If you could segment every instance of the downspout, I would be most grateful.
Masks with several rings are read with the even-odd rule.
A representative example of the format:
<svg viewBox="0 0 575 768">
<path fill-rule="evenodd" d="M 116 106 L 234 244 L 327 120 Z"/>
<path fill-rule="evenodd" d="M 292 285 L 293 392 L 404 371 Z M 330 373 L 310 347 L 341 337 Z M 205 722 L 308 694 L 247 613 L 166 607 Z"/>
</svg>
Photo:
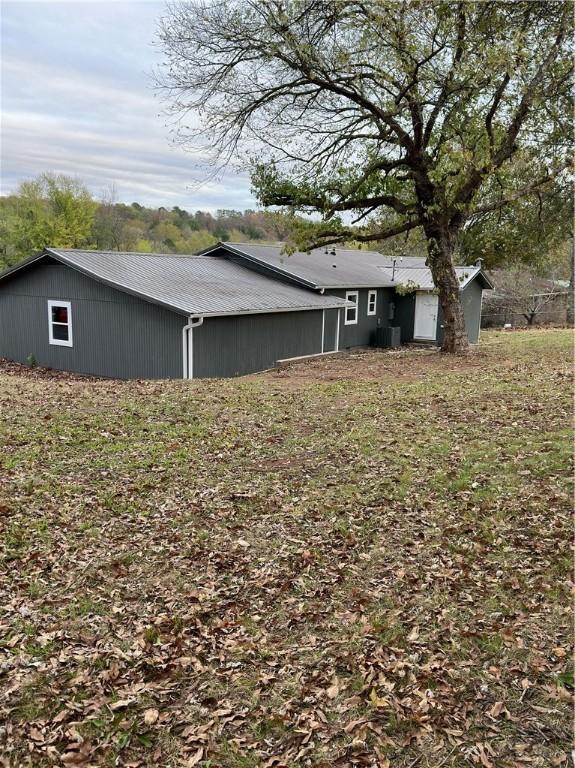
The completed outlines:
<svg viewBox="0 0 575 768">
<path fill-rule="evenodd" d="M 183 379 L 193 379 L 193 329 L 202 325 L 204 320 L 204 316 L 199 316 L 189 315 L 187 324 L 182 329 L 183 372 Z"/>
</svg>

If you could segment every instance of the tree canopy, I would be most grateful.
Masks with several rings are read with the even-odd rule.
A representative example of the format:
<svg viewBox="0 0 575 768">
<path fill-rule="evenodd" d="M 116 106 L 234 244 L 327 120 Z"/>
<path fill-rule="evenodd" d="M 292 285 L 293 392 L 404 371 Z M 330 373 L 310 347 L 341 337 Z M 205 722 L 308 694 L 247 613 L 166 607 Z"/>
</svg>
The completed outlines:
<svg viewBox="0 0 575 768">
<path fill-rule="evenodd" d="M 537 189 L 531 194 L 519 198 L 508 205 L 474 217 L 463 230 L 460 242 L 460 254 L 463 262 L 472 263 L 481 258 L 487 268 L 502 266 L 519 267 L 522 263 L 544 276 L 567 262 L 573 236 L 573 207 L 572 188 L 567 177 L 555 178 L 544 190 Z M 522 184 L 529 184 L 528 167 L 522 169 Z"/>
<path fill-rule="evenodd" d="M 89 241 L 96 210 L 96 204 L 85 185 L 77 179 L 68 176 L 46 173 L 34 180 L 21 183 L 15 195 L 4 199 L 2 222 L 0 226 L 0 237 L 5 261 L 9 263 L 37 251 L 50 244 L 62 247 L 78 247 L 86 245 Z"/>
<path fill-rule="evenodd" d="M 206 2 L 172 4 L 162 23 L 160 35 L 167 62 L 161 81 L 174 114 L 199 116 L 198 129 L 180 128 L 183 142 L 207 138 L 216 163 L 252 157 L 254 189 L 263 205 L 284 205 L 301 212 L 320 212 L 322 224 L 300 228 L 299 246 L 353 239 L 370 243 L 419 228 L 423 231 L 430 265 L 446 319 L 445 350 L 458 351 L 466 348 L 463 314 L 452 259 L 466 224 L 536 191 L 543 193 L 566 170 L 570 145 L 572 8 L 566 2 L 449 2 L 434 0 L 328 2 L 324 0 L 217 0 Z M 530 170 L 525 182 L 511 169 L 518 155 Z"/>
<path fill-rule="evenodd" d="M 249 210 L 243 211 L 224 209 L 212 213 L 200 210 L 189 212 L 177 206 L 170 208 L 149 208 L 135 202 L 130 205 L 116 201 L 116 194 L 113 189 L 106 192 L 100 201 L 93 199 L 84 184 L 77 179 L 49 174 L 21 184 L 14 195 L 0 197 L 0 269 L 13 264 L 48 246 L 65 248 L 72 247 L 164 253 L 193 253 L 222 240 L 242 241 L 254 240 L 275 241 L 285 239 L 294 219 L 277 212 Z"/>
</svg>

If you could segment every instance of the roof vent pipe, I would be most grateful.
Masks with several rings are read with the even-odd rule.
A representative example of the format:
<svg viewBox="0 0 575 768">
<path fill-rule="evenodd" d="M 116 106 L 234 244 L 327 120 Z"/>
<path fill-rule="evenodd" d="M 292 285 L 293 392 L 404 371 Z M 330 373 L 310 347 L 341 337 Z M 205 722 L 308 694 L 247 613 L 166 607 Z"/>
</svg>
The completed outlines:
<svg viewBox="0 0 575 768">
<path fill-rule="evenodd" d="M 480 268 L 482 270 L 483 258 L 480 257 L 476 260 L 475 265 L 475 266 Z"/>
</svg>

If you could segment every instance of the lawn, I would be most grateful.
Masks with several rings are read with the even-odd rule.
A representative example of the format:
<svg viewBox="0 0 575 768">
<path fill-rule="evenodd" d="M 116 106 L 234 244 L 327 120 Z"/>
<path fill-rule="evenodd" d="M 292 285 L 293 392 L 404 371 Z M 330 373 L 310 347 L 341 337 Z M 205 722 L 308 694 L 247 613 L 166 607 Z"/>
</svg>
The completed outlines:
<svg viewBox="0 0 575 768">
<path fill-rule="evenodd" d="M 241 379 L 186 382 L 120 382 L 70 377 L 5 365 L 0 375 L 1 443 L 0 766 L 196 766 L 216 768 L 371 766 L 397 768 L 566 766 L 571 743 L 572 641 L 572 332 L 552 330 L 485 334 L 479 351 L 467 359 L 450 359 L 429 351 L 362 352 Z"/>
</svg>

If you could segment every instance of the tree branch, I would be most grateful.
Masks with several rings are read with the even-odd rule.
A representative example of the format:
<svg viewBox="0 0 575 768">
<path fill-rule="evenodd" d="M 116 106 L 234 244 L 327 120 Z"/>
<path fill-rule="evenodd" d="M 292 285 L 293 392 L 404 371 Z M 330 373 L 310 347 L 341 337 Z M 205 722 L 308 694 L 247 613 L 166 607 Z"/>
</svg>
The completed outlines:
<svg viewBox="0 0 575 768">
<path fill-rule="evenodd" d="M 375 233 L 363 234 L 350 229 L 342 230 L 326 231 L 315 240 L 309 242 L 309 249 L 340 243 L 346 240 L 352 239 L 359 242 L 371 242 L 379 240 L 385 240 L 416 228 L 421 225 L 418 220 L 416 221 L 408 221 L 379 231 Z"/>
<path fill-rule="evenodd" d="M 469 213 L 470 219 L 495 211 L 524 197 L 540 189 L 554 180 L 560 172 L 553 174 L 549 174 L 543 177 L 515 192 L 492 203 L 480 206 Z"/>
<path fill-rule="evenodd" d="M 513 117 L 498 148 L 492 155 L 491 161 L 480 168 L 472 168 L 466 180 L 455 197 L 454 201 L 456 205 L 469 203 L 482 182 L 487 173 L 497 170 L 515 151 L 515 142 L 521 128 L 529 112 L 538 87 L 543 79 L 545 74 L 555 60 L 565 36 L 564 24 L 562 25 L 553 44 L 525 90 Z"/>
</svg>

